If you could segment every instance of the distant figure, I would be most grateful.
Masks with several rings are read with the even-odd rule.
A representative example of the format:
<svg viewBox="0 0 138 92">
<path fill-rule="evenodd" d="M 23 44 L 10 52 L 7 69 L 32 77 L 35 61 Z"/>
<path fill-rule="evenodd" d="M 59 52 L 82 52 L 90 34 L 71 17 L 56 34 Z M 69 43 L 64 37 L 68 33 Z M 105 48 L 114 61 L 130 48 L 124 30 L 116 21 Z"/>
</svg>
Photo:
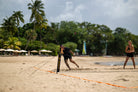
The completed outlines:
<svg viewBox="0 0 138 92">
<path fill-rule="evenodd" d="M 68 63 L 68 58 L 70 61 L 70 62 L 74 63 L 79 69 L 79 67 L 76 63 L 76 62 L 72 60 L 72 56 L 71 53 L 74 54 L 69 48 L 62 46 L 61 47 L 61 54 L 63 54 L 65 63 L 66 65 L 69 69 L 70 71 L 71 69 Z"/>
<path fill-rule="evenodd" d="M 133 45 L 131 40 L 128 41 L 128 47 L 127 45 L 125 51 L 127 55 L 126 60 L 124 64 L 123 69 L 125 69 L 125 67 L 128 61 L 129 57 L 131 57 L 133 64 L 135 70 L 135 65 L 134 56 L 135 48 L 134 50 L 134 45 Z"/>
</svg>

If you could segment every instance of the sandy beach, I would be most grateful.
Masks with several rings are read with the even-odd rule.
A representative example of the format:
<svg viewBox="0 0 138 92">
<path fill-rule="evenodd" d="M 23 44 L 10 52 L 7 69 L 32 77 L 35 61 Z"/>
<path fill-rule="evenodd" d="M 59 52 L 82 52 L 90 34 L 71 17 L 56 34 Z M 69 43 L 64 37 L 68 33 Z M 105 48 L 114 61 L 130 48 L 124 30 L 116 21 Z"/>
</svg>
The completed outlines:
<svg viewBox="0 0 138 92">
<path fill-rule="evenodd" d="M 80 68 L 78 68 L 73 64 L 69 62 L 69 66 L 73 69 L 69 71 L 64 62 L 64 60 L 62 56 L 61 65 L 61 71 L 57 74 L 55 73 L 57 65 L 57 57 L 49 56 L 51 57 L 41 56 L 17 56 L 9 57 L 11 56 L 7 57 L 0 57 L 0 92 L 138 92 L 138 66 L 136 66 L 136 69 L 133 69 L 133 66 L 126 66 L 126 69 L 121 68 L 123 67 L 122 65 L 118 66 L 110 66 L 95 64 L 95 62 L 109 62 L 113 61 L 117 62 L 124 61 L 126 57 L 87 57 L 89 56 L 81 57 L 73 57 L 74 62 L 75 61 L 79 64 Z M 136 57 L 135 60 L 138 60 L 138 57 Z M 131 60 L 128 61 L 131 62 Z"/>
</svg>

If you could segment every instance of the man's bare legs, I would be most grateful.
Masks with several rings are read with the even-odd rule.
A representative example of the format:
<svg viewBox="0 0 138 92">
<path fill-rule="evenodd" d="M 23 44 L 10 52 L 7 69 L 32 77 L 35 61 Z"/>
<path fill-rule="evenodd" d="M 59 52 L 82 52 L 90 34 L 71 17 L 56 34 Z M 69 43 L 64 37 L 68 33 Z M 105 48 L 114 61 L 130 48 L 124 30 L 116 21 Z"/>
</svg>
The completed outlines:
<svg viewBox="0 0 138 92">
<path fill-rule="evenodd" d="M 79 68 L 79 66 L 76 62 L 71 59 L 70 58 L 70 62 L 73 63 Z"/>
<path fill-rule="evenodd" d="M 135 64 L 134 57 L 131 57 L 133 64 L 135 70 Z"/>
<path fill-rule="evenodd" d="M 123 69 L 125 69 L 125 67 L 128 61 L 129 57 L 126 57 L 126 60 L 124 64 Z"/>
<path fill-rule="evenodd" d="M 68 59 L 66 59 L 65 62 L 66 65 L 69 69 L 70 71 L 71 69 L 68 63 Z M 73 63 L 79 68 L 79 66 L 76 62 L 71 59 L 70 58 L 70 62 Z"/>
<path fill-rule="evenodd" d="M 67 59 L 65 60 L 64 60 L 66 65 L 69 69 L 70 71 L 71 69 L 68 63 L 68 59 Z"/>
<path fill-rule="evenodd" d="M 125 67 L 128 61 L 129 57 L 126 57 L 126 60 L 124 64 L 123 69 L 125 69 Z M 135 70 L 135 62 L 134 57 L 131 57 L 133 64 Z"/>
</svg>

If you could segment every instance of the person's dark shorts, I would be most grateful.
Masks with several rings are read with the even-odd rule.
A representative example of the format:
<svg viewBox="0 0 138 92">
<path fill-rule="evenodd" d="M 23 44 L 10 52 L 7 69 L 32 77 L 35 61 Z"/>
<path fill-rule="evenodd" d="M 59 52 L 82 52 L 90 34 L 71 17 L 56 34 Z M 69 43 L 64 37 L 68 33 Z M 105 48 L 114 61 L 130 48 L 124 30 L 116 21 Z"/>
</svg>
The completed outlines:
<svg viewBox="0 0 138 92">
<path fill-rule="evenodd" d="M 127 57 L 134 57 L 134 53 L 126 53 L 127 55 Z"/>
<path fill-rule="evenodd" d="M 64 60 L 71 59 L 72 59 L 72 56 L 70 55 L 65 55 L 64 58 Z"/>
</svg>

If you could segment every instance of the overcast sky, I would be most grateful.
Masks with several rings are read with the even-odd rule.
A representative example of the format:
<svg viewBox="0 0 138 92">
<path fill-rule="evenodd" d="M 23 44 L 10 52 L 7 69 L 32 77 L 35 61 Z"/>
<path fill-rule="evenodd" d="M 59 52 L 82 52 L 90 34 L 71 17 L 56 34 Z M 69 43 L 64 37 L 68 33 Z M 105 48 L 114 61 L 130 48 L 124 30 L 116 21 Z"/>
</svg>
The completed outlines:
<svg viewBox="0 0 138 92">
<path fill-rule="evenodd" d="M 63 20 L 68 21 L 74 21 L 81 22 L 86 21 L 97 24 L 102 24 L 106 25 L 112 29 L 113 30 L 115 30 L 116 27 L 122 27 L 127 29 L 132 33 L 136 35 L 138 35 L 138 0 L 42 0 L 44 4 L 45 9 L 44 10 L 46 14 L 46 16 L 49 22 L 59 22 Z M 13 11 L 23 11 L 25 22 L 25 23 L 29 22 L 30 14 L 31 16 L 31 12 L 32 11 L 28 10 L 27 4 L 32 1 L 30 0 L 0 0 L 0 25 L 2 22 L 4 17 L 5 18 L 11 16 L 13 13 Z"/>
</svg>

